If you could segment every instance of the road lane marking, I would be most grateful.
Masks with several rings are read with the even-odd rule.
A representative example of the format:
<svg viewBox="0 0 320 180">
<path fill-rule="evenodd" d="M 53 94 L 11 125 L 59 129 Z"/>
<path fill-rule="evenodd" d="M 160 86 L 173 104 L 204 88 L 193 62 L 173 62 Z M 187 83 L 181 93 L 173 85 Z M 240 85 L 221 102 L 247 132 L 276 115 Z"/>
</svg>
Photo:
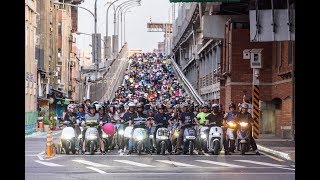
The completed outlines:
<svg viewBox="0 0 320 180">
<path fill-rule="evenodd" d="M 165 163 L 170 164 L 177 166 L 192 167 L 197 167 L 199 166 L 184 163 L 177 162 L 173 161 L 165 160 L 155 160 L 157 161 Z"/>
<path fill-rule="evenodd" d="M 291 170 L 295 171 L 295 169 L 291 168 L 282 167 L 278 167 L 278 168 L 283 169 Z"/>
<path fill-rule="evenodd" d="M 295 165 L 290 165 L 293 167 L 295 167 Z"/>
<path fill-rule="evenodd" d="M 71 160 L 73 161 L 88 165 L 96 167 L 110 167 L 110 166 L 102 164 L 92 162 L 84 160 Z"/>
<path fill-rule="evenodd" d="M 184 173 L 178 172 L 174 172 L 170 173 L 164 172 L 165 173 L 149 172 L 142 172 L 144 173 L 136 172 L 125 172 L 123 173 L 112 173 L 112 175 L 125 175 L 132 176 L 132 174 L 136 175 L 140 175 L 142 176 L 147 175 L 145 176 L 154 175 L 176 175 L 181 176 L 181 174 L 186 175 L 213 175 L 213 176 L 218 174 L 221 175 L 259 175 L 295 175 L 295 172 L 248 172 L 250 173 L 244 172 L 206 172 L 192 173 L 182 172 Z"/>
<path fill-rule="evenodd" d="M 275 164 L 271 163 L 261 162 L 257 161 L 245 160 L 234 160 L 237 161 L 249 163 L 262 165 L 276 167 L 284 167 L 284 165 Z"/>
<path fill-rule="evenodd" d="M 264 153 L 262 153 L 262 154 L 271 158 L 278 161 L 283 162 L 284 160 L 271 155 Z"/>
<path fill-rule="evenodd" d="M 206 156 L 211 156 L 209 154 L 204 152 L 205 157 Z"/>
<path fill-rule="evenodd" d="M 37 156 L 40 160 L 44 160 L 42 156 L 40 156 L 46 152 L 44 151 L 43 151 L 39 153 L 38 152 Z"/>
<path fill-rule="evenodd" d="M 33 160 L 36 162 L 47 166 L 55 167 L 59 166 L 63 166 L 64 165 L 54 164 L 56 163 L 46 162 L 37 160 Z"/>
<path fill-rule="evenodd" d="M 122 163 L 124 163 L 136 166 L 143 167 L 156 167 L 151 165 L 139 163 L 133 161 L 125 160 L 112 160 L 114 161 Z"/>
<path fill-rule="evenodd" d="M 207 160 L 194 160 L 197 161 L 206 163 L 213 164 L 223 166 L 231 167 L 238 168 L 245 168 L 245 166 L 231 164 L 222 162 L 211 161 Z"/>
<path fill-rule="evenodd" d="M 101 170 L 94 167 L 85 167 L 87 168 L 95 171 L 101 174 L 108 174 L 106 172 Z"/>
</svg>

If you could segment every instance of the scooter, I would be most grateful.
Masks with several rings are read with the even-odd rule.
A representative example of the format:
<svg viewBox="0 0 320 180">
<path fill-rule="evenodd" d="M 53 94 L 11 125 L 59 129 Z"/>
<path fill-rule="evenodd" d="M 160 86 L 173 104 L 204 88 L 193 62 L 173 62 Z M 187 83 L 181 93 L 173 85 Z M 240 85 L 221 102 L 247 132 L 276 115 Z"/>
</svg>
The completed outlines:
<svg viewBox="0 0 320 180">
<path fill-rule="evenodd" d="M 99 147 L 99 134 L 97 128 L 95 126 L 99 125 L 96 123 L 88 123 L 85 125 L 90 126 L 86 131 L 85 136 L 85 146 L 86 144 L 85 150 L 91 153 L 90 154 L 90 155 L 94 155 L 94 154 L 97 150 Z"/>
<path fill-rule="evenodd" d="M 187 126 L 187 128 L 186 126 L 184 130 L 183 141 L 183 154 L 187 154 L 188 151 L 189 155 L 192 155 L 194 150 L 194 146 L 196 138 L 196 130 L 191 126 Z"/>
<path fill-rule="evenodd" d="M 68 121 L 64 121 L 63 124 L 64 125 L 67 127 L 63 128 L 60 139 L 61 149 L 63 151 L 67 154 L 71 153 L 70 152 L 71 150 L 72 154 L 75 154 L 77 150 L 76 147 L 76 138 L 78 138 L 76 130 L 74 129 L 74 125 L 72 122 Z"/>
<path fill-rule="evenodd" d="M 119 121 L 116 125 L 117 133 L 116 132 L 117 136 L 117 145 L 119 150 L 124 150 L 125 144 L 125 139 L 124 134 L 126 126 L 127 128 L 128 122 L 124 122 L 126 123 L 120 121 L 120 123 Z"/>
<path fill-rule="evenodd" d="M 141 152 L 146 148 L 144 147 L 146 142 L 145 142 L 147 138 L 147 132 L 145 128 L 146 119 L 141 117 L 139 118 L 135 118 L 134 121 L 134 126 L 133 133 L 132 135 L 135 146 L 135 148 L 137 151 L 140 156 L 141 154 Z"/>
<path fill-rule="evenodd" d="M 170 131 L 161 123 L 160 123 L 156 125 L 159 126 L 156 133 L 156 144 L 157 154 L 160 154 L 165 155 L 165 151 L 168 150 L 171 154 L 172 146 L 169 138 L 170 134 Z"/>
<path fill-rule="evenodd" d="M 235 134 L 235 130 L 237 126 L 237 124 L 233 121 L 228 121 L 226 124 L 227 129 L 226 132 L 226 139 L 229 151 L 234 153 L 235 149 L 235 136 L 234 132 Z"/>
<path fill-rule="evenodd" d="M 208 151 L 212 153 L 214 155 L 218 155 L 222 149 L 223 145 L 223 131 L 221 127 L 216 125 L 215 123 L 211 123 L 210 125 L 209 123 L 210 131 L 209 129 L 208 144 Z"/>
<path fill-rule="evenodd" d="M 249 127 L 250 127 L 248 122 L 242 121 L 240 121 L 239 124 L 240 126 L 237 131 L 237 139 L 239 150 L 241 153 L 241 155 L 244 155 L 246 151 L 247 153 L 249 150 L 249 146 L 250 148 L 249 141 L 250 131 Z"/>
<path fill-rule="evenodd" d="M 201 146 L 204 152 L 207 153 L 208 151 L 208 145 L 209 131 L 209 127 L 204 125 L 200 125 L 199 129 L 200 133 L 199 132 L 200 136 L 200 140 Z"/>
</svg>

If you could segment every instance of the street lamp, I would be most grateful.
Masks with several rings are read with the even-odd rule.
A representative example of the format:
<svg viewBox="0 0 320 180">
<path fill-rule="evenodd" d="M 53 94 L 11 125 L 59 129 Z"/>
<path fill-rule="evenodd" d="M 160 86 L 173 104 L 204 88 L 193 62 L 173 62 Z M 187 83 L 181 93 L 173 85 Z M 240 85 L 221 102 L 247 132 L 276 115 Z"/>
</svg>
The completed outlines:
<svg viewBox="0 0 320 180">
<path fill-rule="evenodd" d="M 121 45 L 123 45 L 123 43 L 122 39 L 124 39 L 124 42 L 126 42 L 125 39 L 125 16 L 127 11 L 128 11 L 129 12 L 132 12 L 130 11 L 129 11 L 128 10 L 132 8 L 132 7 L 139 6 L 142 4 L 132 4 L 126 7 L 122 10 L 121 11 Z M 124 18 L 123 29 L 122 27 L 122 14 L 124 14 Z"/>
<path fill-rule="evenodd" d="M 80 32 L 75 32 L 75 34 L 80 35 L 84 35 L 91 36 L 92 38 L 92 34 Z M 101 37 L 101 41 L 105 44 L 106 43 Z"/>
<path fill-rule="evenodd" d="M 130 8 L 132 6 L 141 6 L 140 2 L 132 1 L 128 3 L 119 8 L 117 18 L 117 35 L 119 35 L 119 18 L 120 14 L 122 17 L 122 11 L 127 8 Z"/>
<path fill-rule="evenodd" d="M 128 0 L 124 2 L 120 4 L 119 4 L 114 12 L 114 35 L 116 35 L 116 30 L 117 26 L 116 23 L 119 22 L 119 17 L 117 22 L 116 20 L 116 17 L 117 11 L 121 9 L 122 7 L 122 5 L 127 5 L 129 2 L 129 4 L 136 3 L 140 4 L 141 2 L 141 0 Z M 117 34 L 118 36 L 118 31 Z"/>
</svg>

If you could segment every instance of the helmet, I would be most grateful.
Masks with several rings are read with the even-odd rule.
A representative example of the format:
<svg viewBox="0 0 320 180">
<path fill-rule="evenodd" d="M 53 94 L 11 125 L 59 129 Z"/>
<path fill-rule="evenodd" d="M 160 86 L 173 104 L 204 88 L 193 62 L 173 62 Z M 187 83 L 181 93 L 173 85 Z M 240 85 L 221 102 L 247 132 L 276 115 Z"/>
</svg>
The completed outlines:
<svg viewBox="0 0 320 180">
<path fill-rule="evenodd" d="M 169 104 L 171 105 L 166 106 L 168 110 L 169 109 L 173 109 L 173 105 Z"/>
<path fill-rule="evenodd" d="M 136 106 L 134 102 L 131 102 L 127 105 L 130 107 L 135 107 Z"/>
<path fill-rule="evenodd" d="M 229 104 L 229 109 L 232 108 L 236 109 L 236 105 L 232 102 L 230 103 Z"/>
<path fill-rule="evenodd" d="M 248 109 L 248 104 L 246 103 L 242 103 L 241 106 L 241 108 Z"/>
<path fill-rule="evenodd" d="M 157 104 L 157 110 L 162 109 L 163 109 L 164 111 L 165 107 L 163 104 L 159 104 L 158 106 Z"/>
<path fill-rule="evenodd" d="M 84 105 L 83 104 L 79 104 L 78 107 L 79 108 L 84 108 Z"/>
<path fill-rule="evenodd" d="M 93 109 L 97 110 L 96 109 L 96 108 L 94 104 L 92 104 L 88 106 L 88 110 Z"/>
<path fill-rule="evenodd" d="M 70 112 L 74 112 L 74 111 L 76 107 L 76 105 L 74 104 L 69 104 L 67 107 L 67 111 Z"/>
<path fill-rule="evenodd" d="M 208 104 L 205 103 L 201 105 L 201 108 L 208 108 Z"/>
<path fill-rule="evenodd" d="M 139 108 L 144 108 L 144 106 L 140 103 L 138 103 L 136 107 Z"/>
<path fill-rule="evenodd" d="M 215 108 L 219 109 L 219 105 L 217 104 L 212 104 L 212 108 L 215 109 Z"/>
</svg>

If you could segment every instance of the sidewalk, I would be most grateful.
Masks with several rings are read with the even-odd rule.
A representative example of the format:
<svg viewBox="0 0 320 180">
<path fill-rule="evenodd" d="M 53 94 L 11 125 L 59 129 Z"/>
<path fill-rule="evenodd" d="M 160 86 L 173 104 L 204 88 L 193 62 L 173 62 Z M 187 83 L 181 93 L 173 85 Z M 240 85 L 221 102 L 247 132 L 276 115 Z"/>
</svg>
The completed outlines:
<svg viewBox="0 0 320 180">
<path fill-rule="evenodd" d="M 282 139 L 277 137 L 266 135 L 260 135 L 259 139 L 256 140 L 257 145 L 259 150 L 262 152 L 276 156 L 283 159 L 290 160 L 294 162 L 295 162 L 295 143 L 293 140 L 289 139 Z"/>
<path fill-rule="evenodd" d="M 43 132 L 37 131 L 39 132 L 35 132 L 29 135 L 26 135 L 25 138 L 46 138 L 47 134 L 47 132 Z M 54 136 L 60 133 L 61 133 L 62 130 L 52 130 L 52 136 Z"/>
</svg>

